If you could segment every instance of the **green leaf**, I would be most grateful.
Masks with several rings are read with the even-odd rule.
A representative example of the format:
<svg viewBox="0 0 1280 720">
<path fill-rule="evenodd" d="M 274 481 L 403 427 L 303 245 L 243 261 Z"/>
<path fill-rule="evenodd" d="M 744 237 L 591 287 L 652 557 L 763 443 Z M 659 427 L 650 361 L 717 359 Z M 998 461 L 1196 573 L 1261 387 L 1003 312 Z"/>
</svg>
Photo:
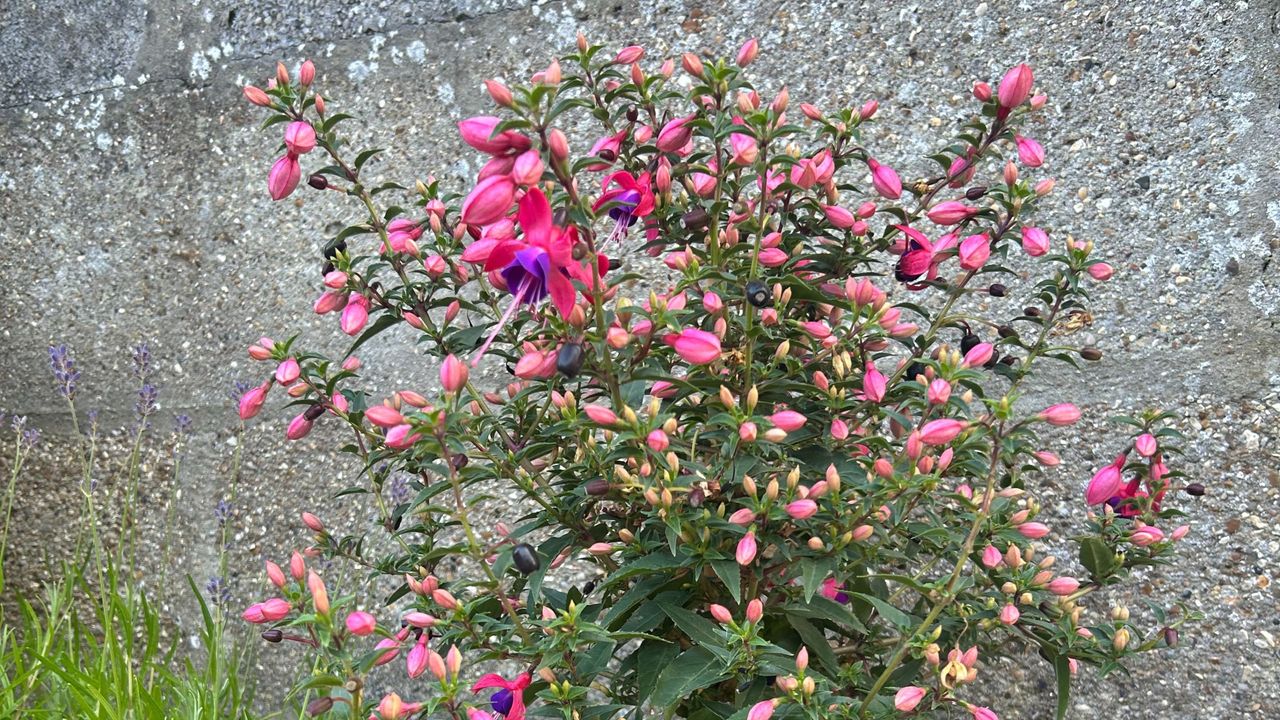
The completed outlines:
<svg viewBox="0 0 1280 720">
<path fill-rule="evenodd" d="M 390 327 L 402 321 L 402 318 L 391 313 L 387 313 L 378 317 L 376 321 L 366 329 L 364 331 L 348 350 L 344 357 L 350 357 L 360 347 L 366 342 Z"/>
<path fill-rule="evenodd" d="M 917 622 L 909 615 L 881 598 L 865 593 L 852 593 L 851 595 L 872 605 L 878 613 L 896 627 L 905 629 L 913 627 Z"/>
<path fill-rule="evenodd" d="M 659 675 L 650 702 L 651 707 L 666 709 L 687 698 L 697 691 L 710 686 L 726 677 L 722 661 L 705 648 L 695 646 L 686 651 L 669 663 Z"/>
<path fill-rule="evenodd" d="M 741 603 L 741 576 L 739 564 L 733 559 L 712 561 L 711 565 L 715 573 L 726 586 L 736 603 Z"/>
<path fill-rule="evenodd" d="M 650 695 L 654 691 L 658 677 L 662 670 L 669 665 L 679 653 L 679 646 L 665 642 L 645 641 L 636 652 L 637 660 L 636 668 L 637 686 L 637 704 L 642 704 Z"/>
<path fill-rule="evenodd" d="M 836 562 L 834 558 L 828 557 L 826 558 L 806 558 L 800 561 L 803 594 L 805 603 L 810 602 L 825 579 L 831 576 L 835 568 Z"/>
<path fill-rule="evenodd" d="M 1054 666 L 1057 683 L 1057 698 L 1055 720 L 1065 720 L 1069 706 L 1070 688 L 1071 684 L 1070 659 L 1066 654 L 1058 654 L 1054 660 Z"/>
<path fill-rule="evenodd" d="M 658 605 L 667 616 L 694 642 L 700 645 L 716 647 L 722 646 L 724 642 L 714 623 L 710 620 L 702 617 L 684 608 L 665 601 L 659 601 Z"/>
<path fill-rule="evenodd" d="M 1115 556 L 1110 547 L 1099 537 L 1088 537 L 1081 544 L 1079 558 L 1081 563 L 1090 573 L 1093 579 L 1100 584 L 1104 584 L 1106 579 L 1116 570 Z"/>
<path fill-rule="evenodd" d="M 832 677 L 836 677 L 840 671 L 840 664 L 823 632 L 807 620 L 794 615 L 788 615 L 789 624 L 796 630 L 805 645 L 814 654 L 817 661 Z"/>
</svg>

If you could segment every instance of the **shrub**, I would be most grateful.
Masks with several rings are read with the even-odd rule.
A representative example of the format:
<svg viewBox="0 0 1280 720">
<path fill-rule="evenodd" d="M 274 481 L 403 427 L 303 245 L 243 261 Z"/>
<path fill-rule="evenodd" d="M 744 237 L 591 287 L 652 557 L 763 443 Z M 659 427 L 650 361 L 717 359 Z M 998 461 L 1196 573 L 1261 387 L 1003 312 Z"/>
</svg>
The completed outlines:
<svg viewBox="0 0 1280 720">
<path fill-rule="evenodd" d="M 346 357 L 325 357 L 296 338 L 258 341 L 248 352 L 276 370 L 240 402 L 241 417 L 252 418 L 277 384 L 298 410 L 285 435 L 300 439 L 319 421 L 349 426 L 360 481 L 343 493 L 372 493 L 397 550 L 377 557 L 366 549 L 367 531 L 344 535 L 307 513 L 311 556 L 350 559 L 398 585 L 374 615 L 331 593 L 303 556 L 267 570 L 279 596 L 244 611 L 270 641 L 293 640 L 315 651 L 317 672 L 303 681 L 313 715 L 405 717 L 638 717 L 640 707 L 689 718 L 930 716 L 956 709 L 995 718 L 966 698 L 983 660 L 1032 648 L 1057 672 L 1057 715 L 1065 715 L 1071 678 L 1082 661 L 1109 673 L 1133 653 L 1173 644 L 1187 612 L 1153 609 L 1159 632 L 1141 628 L 1125 608 L 1090 608 L 1090 596 L 1142 566 L 1168 562 L 1186 528 L 1173 529 L 1172 493 L 1198 491 L 1167 465 L 1179 440 L 1159 411 L 1122 419 L 1133 431 L 1117 459 L 1089 482 L 1077 569 L 1071 569 L 1036 497 L 1043 468 L 1060 464 L 1039 434 L 1081 417 L 1070 403 L 1027 411 L 1016 399 L 1040 361 L 1097 361 L 1099 350 L 1065 346 L 1064 328 L 1087 314 L 1088 286 L 1113 275 L 1089 243 L 1033 223 L 1054 182 L 1037 176 L 1045 150 L 1020 129 L 1045 104 L 1026 65 L 1013 67 L 996 86 L 973 85 L 978 111 L 930 160 L 937 166 L 907 181 L 868 148 L 878 104 L 831 111 L 757 94 L 745 71 L 759 51 L 753 39 L 729 63 L 687 55 L 654 69 L 638 46 L 609 55 L 580 38 L 578 49 L 519 86 L 485 83 L 500 113 L 459 122 L 462 140 L 488 158 L 468 192 L 457 196 L 430 179 L 411 189 L 370 173 L 378 150 L 350 148 L 341 130 L 350 117 L 327 108 L 310 62 L 244 94 L 284 130 L 284 152 L 268 172 L 268 192 L 278 201 L 306 185 L 350 198 L 363 215 L 326 242 L 316 309 L 353 339 Z M 440 361 L 440 391 L 363 386 L 355 349 L 395 326 L 408 326 L 418 346 Z M 381 698 L 366 690 L 373 667 L 402 661 L 410 681 Z M 572 150 L 564 129 L 596 122 L 602 134 L 586 152 Z M 390 506 L 382 500 L 389 478 L 408 476 L 412 491 Z M 491 388 L 470 375 L 476 367 L 508 378 Z M 525 502 L 485 504 L 513 487 Z"/>
</svg>

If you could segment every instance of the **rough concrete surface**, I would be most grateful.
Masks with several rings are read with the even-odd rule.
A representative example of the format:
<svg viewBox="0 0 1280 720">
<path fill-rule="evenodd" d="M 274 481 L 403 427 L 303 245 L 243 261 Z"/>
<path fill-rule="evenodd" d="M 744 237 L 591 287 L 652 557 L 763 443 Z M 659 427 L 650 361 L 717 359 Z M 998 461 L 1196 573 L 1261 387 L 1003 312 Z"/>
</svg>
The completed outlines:
<svg viewBox="0 0 1280 720">
<path fill-rule="evenodd" d="M 1059 442 L 1071 468 L 1050 477 L 1064 527 L 1080 520 L 1079 487 L 1116 446 L 1105 416 L 1154 404 L 1176 409 L 1191 440 L 1183 468 L 1211 492 L 1190 507 L 1194 529 L 1181 565 L 1143 574 L 1128 601 L 1182 599 L 1208 616 L 1175 650 L 1151 655 L 1127 677 L 1080 678 L 1072 717 L 1280 718 L 1280 472 L 1276 471 L 1280 389 L 1276 322 L 1280 320 L 1278 159 L 1280 67 L 1277 2 L 813 1 L 579 0 L 282 1 L 154 0 L 148 3 L 6 0 L 0 12 L 0 408 L 30 417 L 51 446 L 65 442 L 71 419 L 48 383 L 46 347 L 55 341 L 73 344 L 83 372 L 81 410 L 101 406 L 104 428 L 125 426 L 133 400 L 127 348 L 147 339 L 161 364 L 162 412 L 154 434 L 166 435 L 171 413 L 190 413 L 196 425 L 176 477 L 162 442 L 146 458 L 158 470 L 143 491 L 149 560 L 204 579 L 218 571 L 216 502 L 228 496 L 238 424 L 227 397 L 231 382 L 263 373 L 246 360 L 244 346 L 258 336 L 300 330 L 309 344 L 333 348 L 334 332 L 309 311 L 319 281 L 316 258 L 328 224 L 350 210 L 313 192 L 274 205 L 266 198 L 265 177 L 275 140 L 254 130 L 258 115 L 239 96 L 244 82 L 265 80 L 276 60 L 315 59 L 331 105 L 364 118 L 357 140 L 390 147 L 378 170 L 405 182 L 434 173 L 457 188 L 478 165 L 453 132 L 454 121 L 489 108 L 480 83 L 484 77 L 524 77 L 570 46 L 579 28 L 596 42 L 645 44 L 654 58 L 687 50 L 724 55 L 755 34 L 766 51 L 752 72 L 769 89 L 785 79 L 793 98 L 828 106 L 880 98 L 882 119 L 867 142 L 908 176 L 926 171 L 922 156 L 973 108 L 965 93 L 973 79 L 996 80 L 1008 64 L 1029 61 L 1052 106 L 1029 131 L 1045 144 L 1059 189 L 1042 223 L 1056 234 L 1092 239 L 1120 271 L 1096 296 L 1095 320 L 1078 338 L 1102 347 L 1107 357 L 1083 371 L 1060 369 L 1043 378 L 1033 401 L 1070 400 L 1084 407 L 1088 420 Z M 335 524 L 361 522 L 374 513 L 365 503 L 330 499 L 355 473 L 323 429 L 299 443 L 281 443 L 285 416 L 276 404 L 247 430 L 231 522 L 229 585 L 237 605 L 261 592 L 260 562 L 305 541 L 295 519 L 300 509 L 315 509 Z M 19 492 L 10 574 L 33 582 L 62 550 L 80 497 L 72 471 L 57 453 L 36 459 Z M 1051 677 L 1036 661 L 989 668 L 991 703 L 1007 718 L 1051 717 Z M 434 370 L 407 342 L 390 339 L 362 353 L 374 387 L 425 387 Z M 193 608 L 176 582 L 165 589 L 180 632 L 191 632 Z"/>
</svg>

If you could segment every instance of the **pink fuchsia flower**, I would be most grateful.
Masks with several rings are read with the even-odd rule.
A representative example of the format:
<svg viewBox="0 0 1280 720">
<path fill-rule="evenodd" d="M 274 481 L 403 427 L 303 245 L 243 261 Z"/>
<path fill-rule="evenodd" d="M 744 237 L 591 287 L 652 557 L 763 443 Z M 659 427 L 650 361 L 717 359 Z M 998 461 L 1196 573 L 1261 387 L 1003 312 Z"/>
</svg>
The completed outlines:
<svg viewBox="0 0 1280 720">
<path fill-rule="evenodd" d="M 736 548 L 735 554 L 735 558 L 739 565 L 744 566 L 749 566 L 755 559 L 757 552 L 757 542 L 753 531 L 749 531 L 739 542 Z"/>
<path fill-rule="evenodd" d="M 296 154 L 288 153 L 274 163 L 268 174 L 268 187 L 269 193 L 273 200 L 279 201 L 291 194 L 296 188 L 300 180 L 301 170 Z"/>
<path fill-rule="evenodd" d="M 1105 281 L 1110 279 L 1114 273 L 1112 266 L 1106 263 L 1100 263 L 1091 264 L 1087 269 L 1088 274 L 1096 281 Z"/>
<path fill-rule="evenodd" d="M 1036 257 L 1041 256 L 1047 253 L 1049 249 L 1049 240 L 1046 232 L 1040 228 L 1034 227 L 1023 227 L 1021 231 L 1022 246 L 1024 250 L 1029 256 Z"/>
<path fill-rule="evenodd" d="M 929 445 L 941 445 L 951 442 L 966 426 L 965 421 L 947 418 L 929 421 L 920 428 L 920 440 Z"/>
<path fill-rule="evenodd" d="M 504 716 L 506 720 L 523 720 L 526 708 L 522 692 L 531 684 L 531 676 L 526 672 L 521 674 L 513 680 L 509 681 L 496 674 L 487 674 L 481 677 L 472 687 L 473 693 L 490 688 L 500 688 L 490 698 L 490 703 L 493 710 Z"/>
<path fill-rule="evenodd" d="M 1048 591 L 1055 595 L 1062 596 L 1067 596 L 1077 591 L 1080 584 L 1077 579 L 1070 577 L 1058 577 L 1048 583 L 1047 587 Z"/>
<path fill-rule="evenodd" d="M 843 604 L 847 604 L 850 600 L 849 596 L 843 592 L 844 587 L 843 583 L 838 583 L 835 578 L 827 578 L 823 582 L 819 592 L 826 599 Z"/>
<path fill-rule="evenodd" d="M 1025 64 L 1020 64 L 1007 71 L 998 86 L 997 97 L 1000 106 L 1006 110 L 1017 107 L 1027 100 L 1030 95 L 1033 82 L 1033 73 L 1031 67 Z"/>
<path fill-rule="evenodd" d="M 961 268 L 968 270 L 980 270 L 990 257 L 990 240 L 986 234 L 977 234 L 966 237 L 961 243 L 958 250 L 959 262 Z"/>
<path fill-rule="evenodd" d="M 461 218 L 464 223 L 480 226 L 491 224 L 506 216 L 514 200 L 517 184 L 506 174 L 490 176 L 480 181 L 464 200 L 461 211 Z"/>
<path fill-rule="evenodd" d="M 1033 139 L 1022 136 L 1016 136 L 1016 142 L 1019 159 L 1024 165 L 1034 168 L 1043 165 L 1045 158 L 1045 152 L 1041 144 Z"/>
<path fill-rule="evenodd" d="M 284 143 L 290 154 L 297 155 L 305 154 L 312 151 L 316 145 L 316 136 L 313 128 L 308 122 L 296 121 L 291 123 L 285 128 Z"/>
<path fill-rule="evenodd" d="M 927 214 L 929 220 L 939 225 L 949 226 L 957 224 L 972 217 L 977 214 L 978 210 L 959 201 L 947 201 L 938 204 L 929 210 Z"/>
<path fill-rule="evenodd" d="M 831 225 L 840 229 L 848 229 L 852 227 L 856 219 L 852 212 L 842 207 L 834 205 L 821 205 L 822 209 L 826 218 Z"/>
<path fill-rule="evenodd" d="M 1151 457 L 1156 453 L 1158 446 L 1156 438 L 1149 433 L 1144 433 L 1135 440 L 1135 448 L 1139 455 L 1146 457 Z"/>
<path fill-rule="evenodd" d="M 1081 412 L 1077 407 L 1070 403 L 1059 403 L 1046 408 L 1039 413 L 1038 417 L 1052 425 L 1057 426 L 1068 426 L 1073 424 L 1079 420 L 1081 416 Z"/>
<path fill-rule="evenodd" d="M 413 427 L 408 424 L 399 424 L 387 430 L 384 442 L 390 448 L 396 450 L 403 450 L 413 446 L 422 437 L 420 433 L 413 432 Z"/>
<path fill-rule="evenodd" d="M 256 603 L 248 607 L 242 614 L 242 618 L 250 623 L 262 624 L 279 621 L 286 617 L 292 608 L 288 602 L 278 598 L 273 598 L 261 603 Z"/>
<path fill-rule="evenodd" d="M 268 392 L 272 385 L 272 380 L 267 380 L 262 385 L 252 388 L 244 393 L 241 397 L 238 403 L 238 411 L 239 417 L 243 420 L 247 420 L 257 415 L 260 411 L 263 405 Z"/>
<path fill-rule="evenodd" d="M 915 686 L 904 686 L 895 693 L 894 704 L 895 709 L 901 712 L 911 712 L 918 706 L 927 693 L 925 689 Z"/>
<path fill-rule="evenodd" d="M 695 365 L 709 363 L 719 358 L 721 351 L 721 346 L 719 337 L 710 332 L 692 328 L 688 328 L 677 334 L 671 334 L 664 337 L 664 342 L 673 347 L 678 355 L 687 362 Z"/>
<path fill-rule="evenodd" d="M 888 199 L 897 199 L 901 197 L 902 189 L 902 184 L 898 175 L 891 167 L 883 165 L 873 158 L 869 158 L 867 162 L 872 174 L 872 185 L 880 195 Z"/>
<path fill-rule="evenodd" d="M 373 633 L 376 628 L 376 620 L 373 615 L 363 611 L 356 611 L 349 614 L 345 620 L 345 624 L 349 632 L 356 636 L 364 637 Z"/>
<path fill-rule="evenodd" d="M 603 184 L 604 190 L 593 206 L 593 212 L 597 212 L 606 205 L 612 205 L 607 213 L 615 222 L 615 226 L 605 242 L 622 239 L 626 235 L 627 231 L 637 220 L 650 214 L 654 210 L 655 204 L 649 173 L 643 173 L 636 177 L 627 172 L 620 171 L 605 177 Z M 617 185 L 612 189 L 608 189 L 612 185 Z"/>
<path fill-rule="evenodd" d="M 937 266 L 946 256 L 943 252 L 954 246 L 957 237 L 954 233 L 941 236 L 936 243 L 931 242 L 923 233 L 906 225 L 892 226 L 904 233 L 904 239 L 901 255 L 895 267 L 895 277 L 900 281 L 910 283 L 923 276 L 931 281 L 937 278 Z M 915 285 L 908 284 L 909 289 L 922 289 L 925 284 Z"/>
<path fill-rule="evenodd" d="M 784 410 L 769 416 L 769 420 L 775 427 L 779 427 L 785 431 L 790 432 L 797 430 L 804 426 L 807 419 L 804 415 L 798 412 L 790 410 Z"/>
<path fill-rule="evenodd" d="M 1029 539 L 1038 539 L 1046 536 L 1050 533 L 1050 528 L 1042 523 L 1036 522 L 1028 522 L 1017 525 L 1016 529 L 1020 534 Z"/>
<path fill-rule="evenodd" d="M 1120 454 L 1113 463 L 1100 469 L 1093 477 L 1087 486 L 1086 495 L 1086 501 L 1088 505 L 1095 505 L 1106 502 L 1114 497 L 1122 486 L 1122 469 L 1126 460 L 1126 454 Z"/>
<path fill-rule="evenodd" d="M 693 129 L 690 125 L 697 116 L 689 115 L 674 119 L 665 124 L 658 134 L 656 144 L 660 151 L 677 153 L 691 140 Z"/>
<path fill-rule="evenodd" d="M 608 168 L 617 155 L 621 147 L 622 140 L 626 137 L 627 132 L 623 130 L 613 135 L 603 137 L 596 141 L 588 152 L 588 156 L 606 158 L 605 162 L 593 163 L 585 168 L 591 171 L 600 171 Z"/>
</svg>

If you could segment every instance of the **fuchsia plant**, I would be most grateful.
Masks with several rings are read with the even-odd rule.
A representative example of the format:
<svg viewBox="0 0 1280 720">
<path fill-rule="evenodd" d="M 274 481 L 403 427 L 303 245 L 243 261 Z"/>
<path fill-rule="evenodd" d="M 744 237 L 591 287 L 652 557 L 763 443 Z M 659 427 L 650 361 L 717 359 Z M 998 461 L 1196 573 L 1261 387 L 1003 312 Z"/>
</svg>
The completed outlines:
<svg viewBox="0 0 1280 720">
<path fill-rule="evenodd" d="M 271 86 L 244 90 L 284 131 L 284 153 L 267 175 L 276 200 L 296 192 L 306 162 L 309 188 L 349 196 L 364 215 L 327 242 L 315 312 L 335 316 L 353 351 L 391 326 L 404 325 L 440 363 L 440 392 L 364 387 L 354 355 L 336 360 L 305 350 L 297 339 L 258 341 L 249 355 L 272 366 L 240 403 L 241 417 L 253 417 L 277 384 L 301 409 L 285 433 L 296 440 L 319 423 L 348 425 L 361 472 L 354 492 L 372 492 L 397 551 L 369 558 L 363 534 L 339 535 L 309 513 L 302 519 L 315 538 L 305 555 L 347 558 L 400 585 L 381 607 L 357 610 L 346 596 L 331 599 L 321 576 L 295 551 L 288 570 L 267 564 L 275 596 L 244 611 L 270 642 L 294 641 L 317 654 L 309 712 L 352 718 L 636 717 L 644 706 L 688 718 L 880 718 L 945 715 L 956 709 L 995 719 L 969 689 L 988 657 L 1034 648 L 1057 672 L 1059 718 L 1079 662 L 1112 671 L 1133 653 L 1173 644 L 1188 612 L 1152 607 L 1160 633 L 1140 629 L 1124 607 L 1102 612 L 1095 593 L 1141 566 L 1167 562 L 1186 527 L 1175 529 L 1170 491 L 1203 492 L 1166 465 L 1180 438 L 1160 412 L 1127 419 L 1135 438 L 1080 496 L 1079 566 L 1054 555 L 1067 544 L 1059 524 L 1040 521 L 1039 469 L 1060 464 L 1037 433 L 1044 426 L 1072 426 L 1081 412 L 1066 402 L 1024 413 L 1016 398 L 1039 359 L 1098 360 L 1098 350 L 1061 345 L 1067 321 L 1084 313 L 1088 284 L 1112 276 L 1087 243 L 1033 224 L 1054 180 L 1025 177 L 1045 163 L 1044 150 L 1021 129 L 1044 101 L 1026 64 L 972 90 L 981 110 L 932 158 L 936 172 L 904 175 L 866 149 L 878 104 L 828 112 L 806 103 L 793 115 L 786 89 L 762 99 L 744 71 L 761 50 L 752 39 L 731 63 L 684 55 L 682 84 L 671 59 L 651 67 L 638 46 L 609 57 L 581 38 L 577 49 L 519 87 L 485 83 L 501 114 L 461 121 L 462 139 L 487 159 L 469 191 L 453 196 L 432 179 L 409 188 L 368 174 L 377 150 L 350 151 L 305 62 L 296 82 L 281 65 Z M 477 519 L 487 495 L 512 487 L 526 499 L 489 530 Z M 575 153 L 561 127 L 586 114 L 601 126 L 590 151 Z M 397 693 L 369 697 L 368 673 L 394 662 Z M 392 475 L 413 477 L 409 492 L 388 504 L 382 497 Z M 471 376 L 476 367 L 508 378 L 498 390 Z"/>
</svg>

